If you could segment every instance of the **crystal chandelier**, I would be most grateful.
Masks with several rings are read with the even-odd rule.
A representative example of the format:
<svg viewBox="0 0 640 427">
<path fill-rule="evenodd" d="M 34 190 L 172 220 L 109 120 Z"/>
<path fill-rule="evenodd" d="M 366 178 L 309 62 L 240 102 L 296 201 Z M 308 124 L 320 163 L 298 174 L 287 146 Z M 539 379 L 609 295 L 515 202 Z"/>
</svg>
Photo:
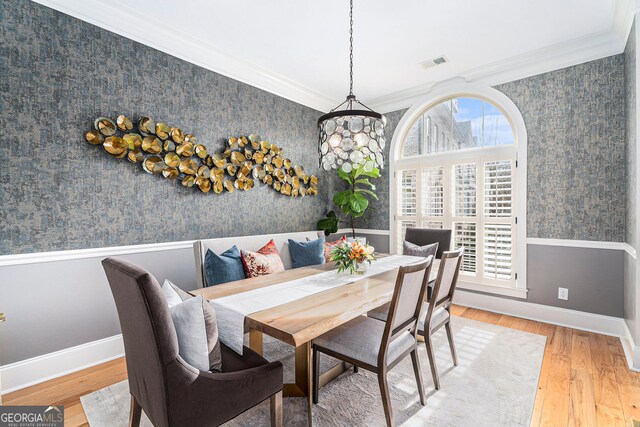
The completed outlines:
<svg viewBox="0 0 640 427">
<path fill-rule="evenodd" d="M 357 99 L 353 92 L 353 0 L 350 1 L 350 91 L 345 101 L 318 119 L 319 135 L 319 152 L 320 166 L 325 170 L 341 168 L 345 172 L 350 172 L 363 164 L 365 170 L 370 171 L 377 167 L 384 168 L 383 150 L 385 146 L 384 128 L 386 123 L 385 117 L 381 114 L 373 111 Z M 337 110 L 344 106 L 344 110 Z"/>
</svg>

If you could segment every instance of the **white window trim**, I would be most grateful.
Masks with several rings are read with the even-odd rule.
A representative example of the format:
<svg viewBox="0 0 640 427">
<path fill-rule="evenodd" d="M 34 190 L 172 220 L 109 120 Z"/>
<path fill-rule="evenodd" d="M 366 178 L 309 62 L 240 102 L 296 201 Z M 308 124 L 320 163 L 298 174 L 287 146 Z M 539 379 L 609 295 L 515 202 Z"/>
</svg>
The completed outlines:
<svg viewBox="0 0 640 427">
<path fill-rule="evenodd" d="M 458 286 L 462 289 L 484 292 L 526 299 L 527 293 L 527 226 L 526 208 L 527 204 L 527 135 L 525 123 L 520 112 L 514 103 L 503 93 L 489 86 L 467 83 L 454 83 L 435 88 L 422 100 L 413 105 L 404 115 L 398 124 L 392 138 L 389 160 L 390 216 L 390 236 L 389 245 L 391 253 L 396 251 L 396 239 L 397 229 L 396 225 L 397 203 L 396 172 L 420 161 L 417 156 L 402 159 L 403 142 L 415 119 L 430 108 L 447 99 L 454 97 L 470 97 L 484 99 L 501 109 L 513 127 L 515 134 L 515 149 L 518 165 L 516 172 L 516 199 L 515 214 L 517 218 L 516 231 L 516 257 L 514 266 L 517 276 L 516 287 L 481 284 L 465 282 L 462 276 Z M 494 148 L 476 148 L 454 152 L 457 160 L 466 154 L 471 158 L 480 150 L 485 154 Z M 451 157 L 454 153 L 431 154 L 433 159 Z M 497 150 L 504 150 L 508 147 L 498 147 Z"/>
</svg>

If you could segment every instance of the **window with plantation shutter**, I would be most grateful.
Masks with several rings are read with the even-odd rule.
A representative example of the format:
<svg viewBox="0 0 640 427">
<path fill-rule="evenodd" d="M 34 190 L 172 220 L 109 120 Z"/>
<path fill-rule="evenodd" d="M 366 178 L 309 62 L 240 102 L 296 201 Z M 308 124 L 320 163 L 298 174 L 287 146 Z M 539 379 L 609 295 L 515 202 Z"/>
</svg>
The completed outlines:
<svg viewBox="0 0 640 427">
<path fill-rule="evenodd" d="M 444 213 L 444 175 L 442 167 L 422 169 L 422 215 L 429 218 L 438 217 L 442 217 Z"/>
<path fill-rule="evenodd" d="M 401 216 L 409 216 L 417 214 L 416 187 L 416 170 L 407 170 L 402 172 L 401 189 L 400 191 L 401 195 Z"/>
<path fill-rule="evenodd" d="M 394 230 L 396 251 L 400 252 L 407 227 L 452 229 L 452 247 L 465 249 L 460 275 L 461 280 L 470 283 L 497 285 L 505 287 L 516 286 L 515 252 L 516 248 L 516 176 L 517 169 L 515 135 L 509 121 L 498 108 L 485 100 L 460 97 L 451 98 L 431 107 L 420 115 L 406 138 L 408 147 L 415 145 L 412 139 L 417 134 L 423 135 L 421 154 L 417 155 L 409 149 L 403 151 L 403 158 L 395 162 L 397 195 Z"/>
<path fill-rule="evenodd" d="M 453 235 L 454 245 L 455 248 L 464 248 L 465 251 L 461 267 L 461 272 L 475 274 L 476 270 L 477 229 L 476 223 L 468 222 L 456 222 Z"/>
<path fill-rule="evenodd" d="M 510 217 L 512 214 L 512 164 L 511 160 L 503 160 L 501 161 L 493 161 L 484 163 L 484 211 L 485 217 Z"/>
<path fill-rule="evenodd" d="M 462 165 L 455 165 L 454 169 L 455 195 L 455 216 L 460 217 L 476 217 L 476 164 L 464 164 Z"/>
<path fill-rule="evenodd" d="M 512 273 L 512 226 L 509 224 L 484 224 L 484 276 L 488 278 L 507 280 L 511 279 Z"/>
</svg>

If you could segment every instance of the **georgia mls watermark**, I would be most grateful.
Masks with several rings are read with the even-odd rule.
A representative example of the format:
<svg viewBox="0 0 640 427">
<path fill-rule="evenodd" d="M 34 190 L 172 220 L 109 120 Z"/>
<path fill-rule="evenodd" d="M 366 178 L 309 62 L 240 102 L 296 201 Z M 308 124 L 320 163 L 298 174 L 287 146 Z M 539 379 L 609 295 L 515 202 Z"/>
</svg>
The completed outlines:
<svg viewBox="0 0 640 427">
<path fill-rule="evenodd" d="M 0 406 L 0 427 L 64 427 L 64 406 Z"/>
</svg>

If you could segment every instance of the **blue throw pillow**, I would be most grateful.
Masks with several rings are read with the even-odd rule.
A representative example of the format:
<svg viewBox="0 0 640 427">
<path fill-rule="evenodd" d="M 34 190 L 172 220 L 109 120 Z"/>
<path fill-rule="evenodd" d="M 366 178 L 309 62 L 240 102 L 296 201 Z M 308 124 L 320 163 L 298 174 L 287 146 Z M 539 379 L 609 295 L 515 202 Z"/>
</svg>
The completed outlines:
<svg viewBox="0 0 640 427">
<path fill-rule="evenodd" d="M 299 242 L 289 239 L 288 241 L 290 254 L 292 261 L 293 268 L 297 268 L 302 267 L 321 264 L 325 264 L 324 249 L 324 245 L 325 239 L 322 237 L 316 240 Z"/>
<path fill-rule="evenodd" d="M 211 286 L 233 281 L 245 279 L 244 267 L 242 261 L 239 249 L 235 245 L 220 255 L 216 254 L 209 249 L 205 256 L 205 276 L 207 286 Z"/>
</svg>

